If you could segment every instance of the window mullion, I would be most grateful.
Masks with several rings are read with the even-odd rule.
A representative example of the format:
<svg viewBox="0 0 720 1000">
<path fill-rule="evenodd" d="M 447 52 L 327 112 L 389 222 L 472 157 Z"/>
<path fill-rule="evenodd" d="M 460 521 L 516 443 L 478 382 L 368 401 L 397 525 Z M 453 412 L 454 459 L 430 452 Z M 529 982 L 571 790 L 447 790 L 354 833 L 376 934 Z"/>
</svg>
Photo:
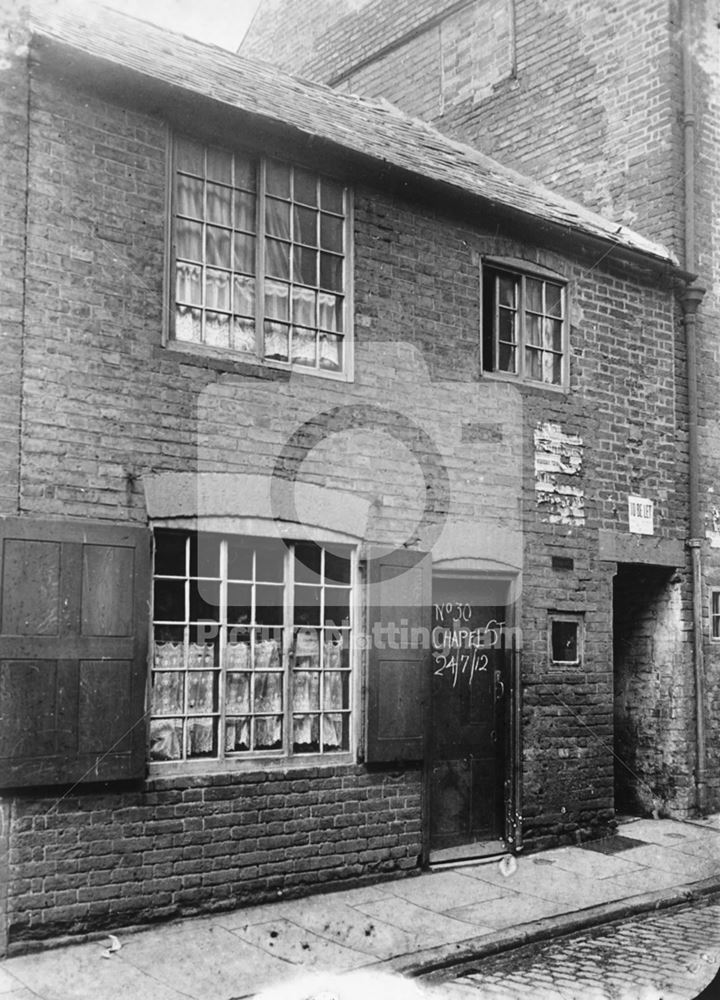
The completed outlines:
<svg viewBox="0 0 720 1000">
<path fill-rule="evenodd" d="M 517 353 L 518 355 L 517 368 L 518 377 L 525 378 L 525 354 L 526 332 L 525 312 L 526 292 L 525 284 L 526 280 L 525 275 L 519 275 L 518 290 L 517 314 L 518 318 L 517 339 Z"/>
<path fill-rule="evenodd" d="M 293 641 L 294 599 L 294 545 L 285 545 L 285 567 L 284 576 L 285 582 L 283 604 L 283 630 L 282 634 L 284 677 L 283 689 L 284 693 L 283 708 L 283 749 L 286 756 L 292 756 L 293 707 L 292 702 L 292 688 L 294 660 Z"/>
<path fill-rule="evenodd" d="M 255 334 L 256 354 L 258 358 L 264 358 L 264 307 L 265 257 L 266 253 L 265 240 L 265 220 L 266 160 L 262 157 L 259 162 L 259 173 L 257 189 L 256 212 L 256 249 L 255 272 L 256 289 L 255 304 Z"/>
<path fill-rule="evenodd" d="M 222 539 L 220 545 L 220 584 L 219 633 L 218 654 L 219 658 L 218 669 L 218 759 L 225 759 L 225 708 L 227 645 L 227 600 L 228 590 L 227 577 L 227 539 Z"/>
</svg>

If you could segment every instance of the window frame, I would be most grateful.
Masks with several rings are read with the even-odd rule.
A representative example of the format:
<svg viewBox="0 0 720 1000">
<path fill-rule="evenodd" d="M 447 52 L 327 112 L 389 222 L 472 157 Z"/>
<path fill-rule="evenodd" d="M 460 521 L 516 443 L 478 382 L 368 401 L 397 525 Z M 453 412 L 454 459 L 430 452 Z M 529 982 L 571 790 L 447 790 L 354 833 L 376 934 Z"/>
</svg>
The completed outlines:
<svg viewBox="0 0 720 1000">
<path fill-rule="evenodd" d="M 484 256 L 480 262 L 480 373 L 482 377 L 523 384 L 534 388 L 564 393 L 569 390 L 569 281 L 567 277 L 541 265 L 515 258 Z M 561 348 L 559 352 L 541 350 L 545 353 L 559 354 L 561 361 L 561 377 L 559 382 L 548 382 L 533 378 L 527 373 L 526 350 L 536 345 L 527 344 L 526 316 L 529 311 L 524 304 L 527 298 L 526 286 L 527 278 L 559 286 L 561 297 Z M 486 311 L 490 306 L 486 301 L 486 280 L 491 273 L 503 273 L 517 280 L 520 289 L 515 310 L 518 317 L 517 341 L 515 347 L 517 359 L 516 371 L 510 372 L 497 369 L 499 332 L 496 316 L 498 308 L 497 297 L 493 295 L 493 313 L 491 330 L 487 334 L 485 321 Z M 488 340 L 491 344 L 491 368 L 486 367 Z M 542 313 L 546 317 L 552 314 Z"/>
<path fill-rule="evenodd" d="M 298 626 L 292 620 L 290 613 L 295 585 L 294 566 L 294 552 L 283 539 L 270 535 L 261 535 L 224 531 L 210 532 L 226 541 L 231 538 L 253 546 L 270 540 L 283 546 L 283 625 L 265 627 L 279 630 L 283 637 L 283 647 L 280 652 L 282 668 L 282 747 L 268 750 L 225 751 L 225 677 L 228 671 L 223 654 L 230 625 L 221 623 L 219 627 L 217 676 L 218 708 L 207 715 L 217 715 L 217 756 L 198 757 L 170 760 L 153 760 L 150 755 L 150 739 L 151 721 L 154 717 L 152 701 L 154 666 L 155 614 L 154 599 L 156 579 L 170 579 L 167 574 L 156 574 L 156 540 L 158 531 L 176 531 L 191 539 L 201 533 L 186 527 L 175 529 L 165 525 L 157 525 L 153 533 L 151 569 L 152 591 L 150 611 L 150 632 L 146 694 L 146 715 L 148 722 L 147 767 L 150 776 L 170 776 L 178 774 L 199 774 L 331 766 L 353 763 L 357 760 L 359 735 L 361 728 L 359 715 L 361 684 L 357 637 L 361 619 L 360 597 L 361 591 L 359 547 L 348 542 L 341 543 L 350 555 L 348 673 L 348 742 L 348 750 L 292 751 L 293 704 L 292 699 L 294 644 L 289 641 Z M 220 590 L 227 604 L 228 575 L 222 575 L 226 564 L 221 563 Z M 316 543 L 322 548 L 333 545 L 332 539 Z M 184 704 L 182 719 L 193 717 Z M 322 704 L 318 709 L 322 728 Z M 304 539 L 298 537 L 294 542 L 303 543 Z M 183 629 L 194 627 L 185 622 Z"/>
<path fill-rule="evenodd" d="M 580 614 L 554 612 L 549 615 L 547 633 L 548 661 L 551 669 L 576 668 L 582 666 L 584 659 L 584 617 Z M 553 657 L 553 627 L 555 623 L 562 624 L 575 624 L 576 630 L 577 658 L 573 660 L 558 660 Z"/>
<path fill-rule="evenodd" d="M 167 209 L 163 347 L 199 358 L 208 358 L 216 362 L 225 362 L 231 371 L 240 365 L 255 366 L 351 383 L 354 379 L 354 201 L 352 188 L 344 179 L 321 171 L 314 166 L 295 160 L 284 160 L 253 148 L 227 145 L 169 129 L 167 145 Z M 255 348 L 252 353 L 229 347 L 220 347 L 203 342 L 178 339 L 176 335 L 177 218 L 176 181 L 178 173 L 177 158 L 177 140 L 183 139 L 209 149 L 221 150 L 233 156 L 245 156 L 254 162 L 256 207 L 254 264 L 255 296 L 254 326 Z M 265 273 L 265 246 L 268 236 L 266 232 L 267 165 L 270 161 L 315 175 L 316 180 L 329 180 L 341 187 L 343 200 L 343 261 L 341 294 L 343 299 L 341 340 L 343 357 L 342 369 L 338 371 L 263 356 L 264 332 L 264 284 L 268 277 Z M 207 225 L 207 213 L 204 209 L 202 224 Z M 296 246 L 295 241 L 288 238 L 289 247 Z M 236 273 L 230 268 L 231 282 Z M 288 288 L 293 288 L 293 282 L 288 279 Z"/>
<path fill-rule="evenodd" d="M 720 642 L 720 587 L 711 587 L 709 593 L 709 633 L 710 641 L 715 643 Z"/>
</svg>

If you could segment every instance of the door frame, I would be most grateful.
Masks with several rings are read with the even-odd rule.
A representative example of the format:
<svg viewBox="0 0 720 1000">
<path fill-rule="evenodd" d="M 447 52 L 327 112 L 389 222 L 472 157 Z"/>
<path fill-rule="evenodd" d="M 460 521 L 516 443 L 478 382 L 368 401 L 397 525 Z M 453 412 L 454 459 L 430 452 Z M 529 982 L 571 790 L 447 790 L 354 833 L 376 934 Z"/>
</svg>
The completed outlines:
<svg viewBox="0 0 720 1000">
<path fill-rule="evenodd" d="M 433 566 L 431 596 L 434 597 L 436 578 L 484 581 L 507 585 L 504 646 L 508 657 L 508 676 L 510 684 L 505 710 L 505 742 L 503 786 L 504 824 L 505 849 L 515 854 L 522 850 L 522 787 L 521 634 L 517 625 L 519 614 L 520 573 L 516 571 L 501 571 L 469 568 L 463 559 L 463 567 L 455 569 L 445 561 L 441 567 Z M 430 867 L 431 787 L 433 758 L 431 753 L 433 714 L 431 701 L 433 660 L 431 647 L 427 659 L 428 681 L 427 685 L 428 701 L 424 715 L 424 753 L 422 771 L 421 809 L 422 867 Z"/>
</svg>

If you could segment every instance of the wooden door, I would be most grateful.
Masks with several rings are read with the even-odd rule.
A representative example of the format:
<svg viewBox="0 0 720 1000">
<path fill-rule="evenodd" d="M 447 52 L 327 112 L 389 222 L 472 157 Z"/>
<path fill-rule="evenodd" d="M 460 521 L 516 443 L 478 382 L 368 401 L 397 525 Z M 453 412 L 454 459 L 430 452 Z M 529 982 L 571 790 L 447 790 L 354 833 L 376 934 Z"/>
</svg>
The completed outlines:
<svg viewBox="0 0 720 1000">
<path fill-rule="evenodd" d="M 428 763 L 429 795 L 429 845 L 431 853 L 454 848 L 471 848 L 495 843 L 499 852 L 504 847 L 505 817 L 505 788 L 507 745 L 507 718 L 510 691 L 509 658 L 502 646 L 506 622 L 506 585 L 469 578 L 440 578 L 433 579 L 433 660 L 431 684 L 431 720 Z"/>
</svg>

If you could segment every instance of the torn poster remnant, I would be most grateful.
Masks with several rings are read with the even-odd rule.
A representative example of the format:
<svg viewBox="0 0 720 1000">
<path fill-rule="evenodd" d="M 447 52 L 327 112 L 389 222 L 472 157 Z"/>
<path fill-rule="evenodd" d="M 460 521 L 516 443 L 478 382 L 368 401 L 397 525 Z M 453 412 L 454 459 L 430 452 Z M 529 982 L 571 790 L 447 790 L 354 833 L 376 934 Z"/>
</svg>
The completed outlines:
<svg viewBox="0 0 720 1000">
<path fill-rule="evenodd" d="M 538 425 L 534 433 L 535 461 L 535 485 L 537 504 L 546 512 L 548 520 L 552 523 L 580 525 L 585 523 L 584 494 L 582 487 L 575 482 L 582 472 L 583 442 L 579 435 L 566 434 L 558 424 L 548 422 Z"/>
</svg>

